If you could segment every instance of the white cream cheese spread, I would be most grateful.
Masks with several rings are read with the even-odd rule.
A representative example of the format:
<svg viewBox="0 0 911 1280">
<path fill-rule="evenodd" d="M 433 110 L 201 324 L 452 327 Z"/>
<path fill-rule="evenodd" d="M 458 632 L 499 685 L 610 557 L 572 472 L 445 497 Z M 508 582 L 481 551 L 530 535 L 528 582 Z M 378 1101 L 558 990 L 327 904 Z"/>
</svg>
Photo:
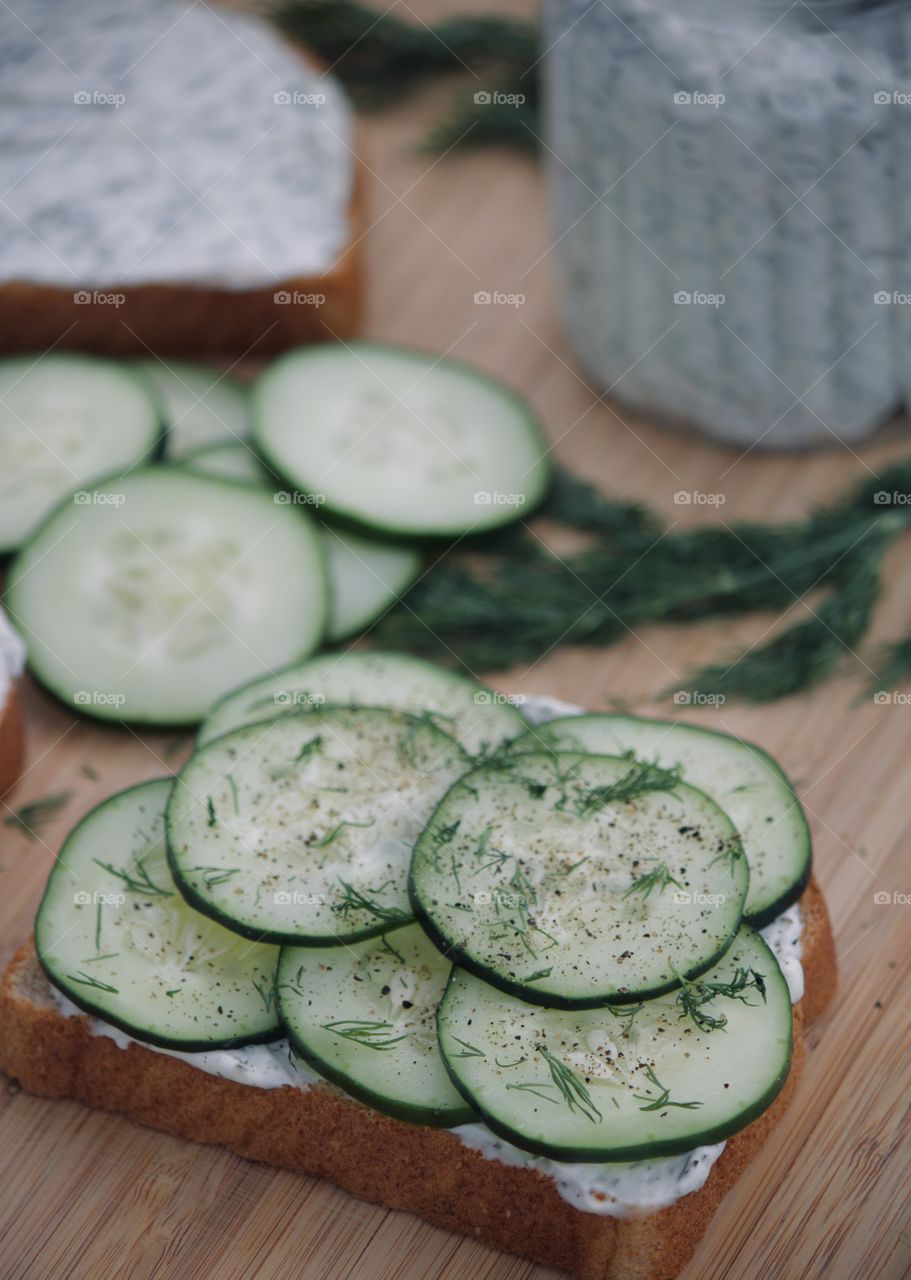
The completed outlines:
<svg viewBox="0 0 911 1280">
<path fill-rule="evenodd" d="M 622 1218 L 662 1209 L 703 1186 L 726 1143 L 700 1147 L 678 1156 L 624 1163 L 562 1163 L 530 1154 L 496 1136 L 486 1125 L 479 1123 L 460 1126 L 451 1131 L 463 1144 L 487 1158 L 509 1166 L 533 1168 L 552 1179 L 561 1197 L 582 1212 Z M 285 1038 L 268 1044 L 189 1053 L 151 1046 L 96 1018 L 88 1018 L 91 1035 L 108 1037 L 124 1050 L 131 1043 L 179 1059 L 204 1072 L 247 1085 L 268 1089 L 288 1085 L 306 1090 L 321 1078 L 294 1054 Z M 795 904 L 761 931 L 781 966 L 794 1003 L 804 994 L 801 961 L 801 912 Z M 551 698 L 528 697 L 522 705 L 526 719 L 535 724 L 564 715 L 580 713 L 580 707 Z M 59 1011 L 65 1016 L 80 1016 L 79 1008 L 52 985 L 51 991 Z"/>
<path fill-rule="evenodd" d="M 11 684 L 22 674 L 25 662 L 25 646 L 22 639 L 11 625 L 4 611 L 0 607 L 0 713 L 4 707 Z"/>
<path fill-rule="evenodd" d="M 126 1050 L 131 1043 L 182 1061 L 201 1071 L 238 1083 L 265 1089 L 271 1089 L 287 1085 L 305 1089 L 319 1081 L 318 1075 L 293 1054 L 286 1038 L 265 1044 L 249 1045 L 238 1048 L 188 1052 L 150 1045 L 97 1018 L 88 1017 L 90 1035 L 109 1038 L 121 1049 Z M 51 992 L 59 1012 L 64 1016 L 84 1016 L 83 1011 L 51 984 Z"/>
<path fill-rule="evenodd" d="M 606 1216 L 624 1217 L 664 1208 L 678 1199 L 702 1187 L 725 1146 L 724 1142 L 699 1148 L 675 1157 L 626 1163 L 595 1164 L 579 1163 L 561 1163 L 528 1154 L 496 1136 L 484 1124 L 468 1124 L 452 1130 L 464 1144 L 478 1151 L 486 1158 L 508 1165 L 533 1168 L 553 1179 L 562 1198 L 581 1211 Z"/>
<path fill-rule="evenodd" d="M 349 237 L 347 218 L 352 186 L 351 119 L 342 91 L 329 77 L 316 71 L 264 20 L 206 6 L 142 0 L 80 0 L 80 4 L 61 4 L 56 0 L 21 0 L 0 10 L 0 75 L 4 85 L 0 116 L 0 280 L 22 280 L 75 288 L 183 280 L 243 289 L 325 271 L 337 260 Z"/>
<path fill-rule="evenodd" d="M 759 932 L 776 957 L 788 987 L 792 1004 L 799 1002 L 804 995 L 804 977 L 802 963 L 802 937 L 803 923 L 799 906 L 794 904 L 779 915 Z"/>
</svg>

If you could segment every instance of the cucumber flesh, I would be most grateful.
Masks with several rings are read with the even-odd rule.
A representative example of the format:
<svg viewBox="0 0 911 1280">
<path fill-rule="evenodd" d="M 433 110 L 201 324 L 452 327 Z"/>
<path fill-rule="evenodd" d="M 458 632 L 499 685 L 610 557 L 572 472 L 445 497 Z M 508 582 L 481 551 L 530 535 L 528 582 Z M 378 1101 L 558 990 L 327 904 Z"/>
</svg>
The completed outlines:
<svg viewBox="0 0 911 1280">
<path fill-rule="evenodd" d="M 168 426 L 166 453 L 170 459 L 182 457 L 206 445 L 223 440 L 234 440 L 245 437 L 249 431 L 249 415 L 246 389 L 229 375 L 209 366 L 177 360 L 142 359 L 133 362 L 153 388 L 161 403 Z"/>
<path fill-rule="evenodd" d="M 430 716 L 471 754 L 488 754 L 523 732 L 526 724 L 518 710 L 502 696 L 472 680 L 423 660 L 395 653 L 352 651 L 323 655 L 269 677 L 261 678 L 227 695 L 212 710 L 199 730 L 200 745 L 243 725 L 325 704 L 374 706 Z"/>
<path fill-rule="evenodd" d="M 37 917 L 35 933 L 38 956 L 52 983 L 85 1011 L 150 1044 L 193 1051 L 272 1040 L 281 1034 L 273 994 L 278 948 L 246 941 L 189 908 L 175 887 L 166 857 L 164 815 L 172 778 L 144 783 L 113 796 L 89 813 L 69 835 L 52 870 Z"/>
<path fill-rule="evenodd" d="M 322 534 L 325 541 L 332 596 L 332 606 L 327 638 L 334 643 L 366 628 L 398 599 L 417 577 L 422 560 L 415 549 L 323 526 Z"/>
<path fill-rule="evenodd" d="M 507 388 L 461 363 L 407 349 L 362 342 L 318 345 L 293 351 L 274 361 L 255 383 L 252 392 L 253 435 L 260 452 L 292 488 L 321 498 L 328 512 L 392 536 L 448 536 L 495 527 L 527 515 L 544 494 L 549 478 L 546 445 L 530 409 Z"/>
<path fill-rule="evenodd" d="M 228 440 L 210 443 L 181 457 L 181 465 L 192 471 L 221 478 L 253 484 L 266 485 L 271 489 L 276 488 L 276 478 L 272 476 L 250 445 L 239 441 Z"/>
<path fill-rule="evenodd" d="M 683 779 L 712 797 L 730 816 L 740 835 L 750 870 L 750 883 L 743 914 L 758 928 L 768 923 L 799 898 L 809 878 L 811 866 L 811 839 L 806 817 L 791 784 L 779 765 L 764 750 L 731 735 L 690 725 L 615 714 L 589 714 L 556 719 L 535 728 L 514 744 L 515 751 L 542 749 L 573 750 L 618 755 L 631 751 L 638 757 L 678 770 Z"/>
<path fill-rule="evenodd" d="M 182 893 L 193 906 L 246 936 L 283 944 L 332 945 L 375 935 L 412 919 L 407 889 L 408 867 L 414 843 L 438 800 L 467 766 L 467 758 L 457 743 L 428 720 L 379 709 L 327 707 L 252 725 L 223 736 L 196 751 L 179 776 L 167 811 L 171 868 Z"/>
<path fill-rule="evenodd" d="M 291 947 L 282 950 L 276 987 L 281 1017 L 295 1052 L 327 1079 L 378 1111 L 414 1123 L 451 1127 L 477 1119 L 476 1113 L 452 1084 L 440 1052 L 436 1029 L 436 1014 L 452 968 L 417 925 L 409 925 L 375 938 L 333 948 Z"/>
<path fill-rule="evenodd" d="M 8 611 L 26 640 L 32 672 L 71 707 L 103 718 L 154 723 L 197 722 L 227 690 L 306 656 L 320 642 L 329 609 L 322 549 L 315 524 L 296 508 L 274 505 L 269 495 L 255 488 L 157 466 L 94 486 L 89 504 L 62 504 L 18 555 L 9 575 Z"/>
<path fill-rule="evenodd" d="M 440 1045 L 454 1081 L 494 1132 L 526 1151 L 564 1162 L 632 1161 L 673 1155 L 722 1140 L 745 1128 L 774 1101 L 789 1073 L 793 1019 L 787 986 L 772 953 L 751 927 L 743 926 L 728 951 L 691 992 L 698 1016 L 721 1025 L 698 1024 L 673 992 L 637 1005 L 573 1012 L 544 1009 L 507 996 L 463 970 L 455 969 L 438 1013 Z"/>
<path fill-rule="evenodd" d="M 31 535 L 51 509 L 66 496 L 91 485 L 100 478 L 153 459 L 160 449 L 163 427 L 159 407 L 142 380 L 121 364 L 94 357 L 51 353 L 47 355 L 0 359 L 0 554 L 16 549 Z"/>
<path fill-rule="evenodd" d="M 443 951 L 487 981 L 532 1002 L 570 1009 L 652 997 L 711 966 L 729 945 L 739 925 L 748 881 L 747 865 L 733 823 L 707 795 L 658 771 L 652 788 L 632 782 L 657 772 L 628 759 L 555 752 L 522 754 L 490 761 L 458 780 L 435 811 L 415 849 L 409 882 L 416 914 Z"/>
<path fill-rule="evenodd" d="M 339 641 L 363 629 L 383 613 L 411 584 L 419 572 L 421 557 L 414 548 L 321 525 L 330 583 L 331 611 L 327 639 L 332 642 Z M 185 463 L 190 469 L 227 478 L 268 485 L 274 491 L 281 491 L 281 484 L 248 446 L 240 443 L 228 442 L 208 446 L 187 458 Z"/>
</svg>

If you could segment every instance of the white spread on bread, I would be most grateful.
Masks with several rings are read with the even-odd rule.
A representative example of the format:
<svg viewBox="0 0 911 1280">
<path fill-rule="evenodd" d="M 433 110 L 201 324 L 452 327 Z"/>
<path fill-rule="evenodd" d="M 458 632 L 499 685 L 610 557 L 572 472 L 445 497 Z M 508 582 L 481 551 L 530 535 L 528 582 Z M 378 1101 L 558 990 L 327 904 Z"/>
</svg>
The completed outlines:
<svg viewBox="0 0 911 1280">
<path fill-rule="evenodd" d="M 0 10 L 0 71 L 4 85 L 0 122 L 0 187 L 6 194 L 0 217 L 0 279 L 54 284 L 76 292 L 77 301 L 115 306 L 117 285 L 155 282 L 202 283 L 241 290 L 326 271 L 337 261 L 349 238 L 348 214 L 353 174 L 350 113 L 339 86 L 313 68 L 263 19 L 209 7 L 142 0 L 86 0 L 67 5 L 54 0 L 21 0 Z M 78 292 L 95 287 L 114 293 L 98 299 Z"/>
<path fill-rule="evenodd" d="M 802 962 L 802 939 L 803 923 L 799 906 L 794 904 L 779 915 L 760 931 L 762 937 L 775 955 L 787 983 L 792 1004 L 799 1002 L 804 995 L 804 976 Z"/>
<path fill-rule="evenodd" d="M 462 1142 L 485 1157 L 507 1165 L 533 1168 L 553 1179 L 562 1198 L 581 1211 L 604 1216 L 625 1217 L 661 1209 L 703 1186 L 712 1168 L 724 1149 L 725 1142 L 704 1146 L 678 1156 L 627 1163 L 592 1164 L 584 1163 L 561 1163 L 527 1153 L 496 1136 L 484 1124 L 468 1124 L 453 1130 Z"/>
<path fill-rule="evenodd" d="M 0 607 L 0 713 L 5 706 L 9 691 L 13 683 L 23 672 L 25 661 L 25 646 L 22 639 L 11 625 L 4 611 Z"/>
</svg>

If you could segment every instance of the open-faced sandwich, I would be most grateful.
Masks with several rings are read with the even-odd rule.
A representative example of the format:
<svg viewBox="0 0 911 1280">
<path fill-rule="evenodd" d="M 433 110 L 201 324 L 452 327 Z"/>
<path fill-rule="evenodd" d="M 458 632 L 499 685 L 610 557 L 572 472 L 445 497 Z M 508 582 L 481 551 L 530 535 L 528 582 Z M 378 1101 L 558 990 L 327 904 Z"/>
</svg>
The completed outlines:
<svg viewBox="0 0 911 1280">
<path fill-rule="evenodd" d="M 455 674 L 397 655 L 354 653 L 327 655 L 229 694 L 211 713 L 180 776 L 146 782 L 105 800 L 69 834 L 51 875 L 30 942 L 13 958 L 0 993 L 0 1066 L 30 1091 L 124 1113 L 150 1126 L 332 1180 L 352 1192 L 592 1280 L 655 1280 L 676 1275 L 694 1251 L 709 1220 L 786 1108 L 800 1071 L 806 1023 L 822 1013 L 835 987 L 833 946 L 824 903 L 811 875 L 809 828 L 790 783 L 769 755 L 737 738 L 691 726 L 610 714 L 583 714 L 541 698 L 515 703 Z"/>
</svg>

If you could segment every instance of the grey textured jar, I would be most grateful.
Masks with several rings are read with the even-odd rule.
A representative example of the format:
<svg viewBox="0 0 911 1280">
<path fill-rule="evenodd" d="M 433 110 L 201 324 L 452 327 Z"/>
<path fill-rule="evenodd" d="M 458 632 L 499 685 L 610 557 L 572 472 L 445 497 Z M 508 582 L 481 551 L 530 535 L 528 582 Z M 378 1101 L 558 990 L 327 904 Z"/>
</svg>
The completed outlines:
<svg viewBox="0 0 911 1280">
<path fill-rule="evenodd" d="M 578 360 L 597 384 L 620 400 L 671 421 L 696 424 L 716 438 L 742 446 L 783 447 L 858 441 L 911 402 L 911 7 L 896 0 L 815 0 L 811 8 L 778 0 L 628 0 L 543 0 L 547 127 L 565 322 Z"/>
</svg>

